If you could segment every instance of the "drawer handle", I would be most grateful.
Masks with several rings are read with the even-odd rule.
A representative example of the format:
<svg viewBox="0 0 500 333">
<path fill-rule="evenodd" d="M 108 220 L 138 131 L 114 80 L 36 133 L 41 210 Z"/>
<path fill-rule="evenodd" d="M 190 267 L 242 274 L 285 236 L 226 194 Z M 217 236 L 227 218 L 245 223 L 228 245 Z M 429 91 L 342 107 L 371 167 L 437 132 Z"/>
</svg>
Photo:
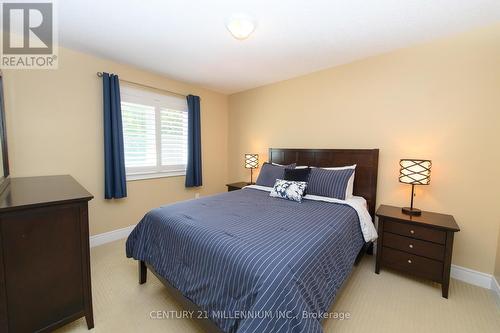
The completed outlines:
<svg viewBox="0 0 500 333">
<path fill-rule="evenodd" d="M 413 244 L 409 244 L 409 248 L 413 249 L 414 245 L 413 247 Z"/>
<path fill-rule="evenodd" d="M 413 234 L 416 232 L 414 230 L 410 230 L 410 234 L 414 235 Z"/>
<path fill-rule="evenodd" d="M 408 259 L 407 261 L 410 265 L 412 262 L 412 260 Z"/>
</svg>

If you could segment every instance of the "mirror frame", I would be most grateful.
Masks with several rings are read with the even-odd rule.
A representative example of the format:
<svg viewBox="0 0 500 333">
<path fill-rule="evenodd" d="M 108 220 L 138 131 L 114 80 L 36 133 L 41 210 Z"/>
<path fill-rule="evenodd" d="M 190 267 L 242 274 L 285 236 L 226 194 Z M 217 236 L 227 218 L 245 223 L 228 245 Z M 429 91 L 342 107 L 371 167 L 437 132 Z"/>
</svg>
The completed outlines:
<svg viewBox="0 0 500 333">
<path fill-rule="evenodd" d="M 3 177 L 0 177 L 0 194 L 7 187 L 10 181 L 10 175 L 8 154 L 7 135 L 6 130 L 5 107 L 3 85 L 3 74 L 0 70 L 0 131 L 1 143 L 3 166 Z"/>
</svg>

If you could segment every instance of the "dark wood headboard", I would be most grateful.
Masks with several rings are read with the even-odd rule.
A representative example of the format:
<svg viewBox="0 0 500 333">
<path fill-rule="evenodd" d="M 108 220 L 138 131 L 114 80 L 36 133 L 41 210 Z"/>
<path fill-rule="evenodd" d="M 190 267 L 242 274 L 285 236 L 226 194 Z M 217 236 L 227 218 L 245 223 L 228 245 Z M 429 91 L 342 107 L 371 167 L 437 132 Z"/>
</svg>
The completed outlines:
<svg viewBox="0 0 500 333">
<path fill-rule="evenodd" d="M 354 187 L 353 195 L 362 196 L 367 200 L 368 208 L 370 214 L 374 219 L 376 201 L 377 185 L 378 163 L 379 149 L 295 149 L 269 148 L 269 161 L 274 163 L 285 164 L 297 163 L 297 165 L 302 165 L 318 167 L 329 167 L 344 166 L 356 164 Z"/>
</svg>

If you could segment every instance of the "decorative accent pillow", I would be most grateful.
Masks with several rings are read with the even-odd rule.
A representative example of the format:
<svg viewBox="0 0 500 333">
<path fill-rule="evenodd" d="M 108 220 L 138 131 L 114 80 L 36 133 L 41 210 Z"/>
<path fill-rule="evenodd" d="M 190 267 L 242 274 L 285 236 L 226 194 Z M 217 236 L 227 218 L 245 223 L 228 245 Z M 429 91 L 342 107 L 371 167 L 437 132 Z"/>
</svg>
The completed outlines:
<svg viewBox="0 0 500 333">
<path fill-rule="evenodd" d="M 255 185 L 259 185 L 269 187 L 273 187 L 277 179 L 283 179 L 284 175 L 285 169 L 295 169 L 296 164 L 285 165 L 287 166 L 281 165 L 277 165 L 265 162 L 263 165 L 260 172 Z"/>
<path fill-rule="evenodd" d="M 295 181 L 308 182 L 310 174 L 311 168 L 307 167 L 306 168 L 302 168 L 298 169 L 299 168 L 291 169 L 285 169 L 284 176 L 284 180 Z"/>
<path fill-rule="evenodd" d="M 354 169 L 340 169 L 331 170 L 319 168 L 312 168 L 309 179 L 308 188 L 308 194 L 328 197 L 345 200 L 348 183 L 350 178 L 354 174 Z"/>
<path fill-rule="evenodd" d="M 294 201 L 301 202 L 305 191 L 307 187 L 307 182 L 293 181 L 289 181 L 281 179 L 277 179 L 271 192 L 270 191 L 270 196 Z"/>
</svg>

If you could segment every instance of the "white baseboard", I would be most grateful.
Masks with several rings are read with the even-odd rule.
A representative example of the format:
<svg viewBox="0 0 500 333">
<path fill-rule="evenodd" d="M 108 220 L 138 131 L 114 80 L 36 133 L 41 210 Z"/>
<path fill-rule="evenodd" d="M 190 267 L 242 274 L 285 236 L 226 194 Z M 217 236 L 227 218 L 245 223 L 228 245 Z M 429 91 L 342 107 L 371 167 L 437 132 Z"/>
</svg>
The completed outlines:
<svg viewBox="0 0 500 333">
<path fill-rule="evenodd" d="M 491 289 L 493 293 L 494 293 L 496 297 L 497 305 L 500 306 L 500 285 L 498 280 L 497 280 L 494 275 L 492 278 L 491 285 Z"/>
<path fill-rule="evenodd" d="M 498 305 L 500 306 L 500 287 L 498 282 L 493 275 L 477 271 L 467 268 L 455 265 L 451 265 L 451 270 L 450 274 L 452 278 L 474 285 L 487 289 L 491 290 L 495 297 Z"/>
<path fill-rule="evenodd" d="M 128 236 L 132 231 L 135 226 L 136 225 L 132 225 L 127 227 L 100 234 L 95 235 L 90 237 L 90 247 L 93 247 L 101 245 L 118 240 L 123 239 L 128 237 Z"/>
<path fill-rule="evenodd" d="M 493 275 L 477 271 L 467 268 L 455 265 L 451 265 L 451 270 L 450 274 L 452 278 L 474 285 L 487 289 L 491 289 Z"/>
</svg>

